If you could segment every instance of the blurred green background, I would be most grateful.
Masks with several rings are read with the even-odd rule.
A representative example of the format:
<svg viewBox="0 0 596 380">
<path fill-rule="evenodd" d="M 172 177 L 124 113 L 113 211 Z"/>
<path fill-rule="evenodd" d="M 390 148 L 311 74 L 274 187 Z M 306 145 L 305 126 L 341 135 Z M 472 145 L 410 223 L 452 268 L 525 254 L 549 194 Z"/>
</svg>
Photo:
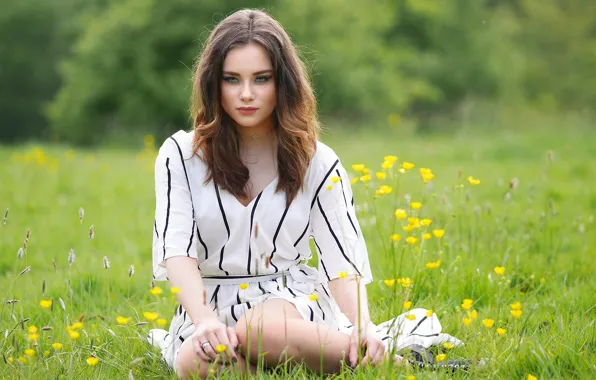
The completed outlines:
<svg viewBox="0 0 596 380">
<path fill-rule="evenodd" d="M 297 44 L 311 72 L 323 122 L 331 127 L 398 126 L 405 132 L 423 133 L 434 130 L 515 128 L 538 129 L 561 132 L 563 128 L 593 125 L 596 94 L 596 4 L 594 0 L 279 0 L 167 0 L 37 0 L 17 1 L 1 0 L 0 23 L 0 143 L 30 140 L 85 144 L 125 144 L 144 134 L 156 135 L 156 141 L 176 130 L 189 128 L 188 103 L 193 62 L 212 27 L 232 11 L 245 7 L 265 9 L 280 21 Z"/>
</svg>

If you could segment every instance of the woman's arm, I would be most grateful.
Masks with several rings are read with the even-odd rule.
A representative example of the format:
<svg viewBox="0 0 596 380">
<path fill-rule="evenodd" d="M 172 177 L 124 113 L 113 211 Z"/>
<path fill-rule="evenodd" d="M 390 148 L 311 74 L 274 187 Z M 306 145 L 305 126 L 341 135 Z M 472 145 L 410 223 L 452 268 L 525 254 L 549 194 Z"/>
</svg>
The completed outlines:
<svg viewBox="0 0 596 380">
<path fill-rule="evenodd" d="M 195 326 L 207 319 L 217 319 L 217 316 L 211 308 L 206 295 L 205 288 L 199 271 L 196 264 L 196 259 L 190 257 L 180 256 L 176 256 L 165 260 L 169 280 L 171 285 L 180 289 L 177 298 L 179 302 L 184 308 Z"/>
<path fill-rule="evenodd" d="M 338 278 L 328 282 L 332 295 L 338 304 L 341 310 L 355 326 L 362 326 L 371 322 L 368 305 L 366 286 L 360 277 L 356 275 L 352 275 L 344 278 Z"/>
</svg>

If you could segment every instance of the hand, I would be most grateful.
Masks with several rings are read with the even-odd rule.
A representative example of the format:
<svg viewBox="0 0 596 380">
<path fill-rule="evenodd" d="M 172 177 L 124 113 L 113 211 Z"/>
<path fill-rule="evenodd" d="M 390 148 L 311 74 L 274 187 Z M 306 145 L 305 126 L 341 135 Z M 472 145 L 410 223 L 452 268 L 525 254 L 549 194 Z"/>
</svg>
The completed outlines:
<svg viewBox="0 0 596 380">
<path fill-rule="evenodd" d="M 227 349 L 220 354 L 224 360 L 230 360 L 237 361 L 238 357 L 235 351 L 238 345 L 238 340 L 235 332 L 233 328 L 227 326 L 216 318 L 212 317 L 203 320 L 195 326 L 195 331 L 191 337 L 196 353 L 202 359 L 209 362 L 215 361 L 220 353 L 216 350 L 219 345 L 224 345 Z"/>
<path fill-rule="evenodd" d="M 362 324 L 362 327 L 358 328 L 358 325 L 354 326 L 350 339 L 349 358 L 352 368 L 355 368 L 357 364 L 359 351 L 359 345 L 366 348 L 366 350 L 360 365 L 364 366 L 368 363 L 375 365 L 381 363 L 385 355 L 385 347 L 382 341 L 376 336 L 376 326 L 370 321 Z"/>
</svg>

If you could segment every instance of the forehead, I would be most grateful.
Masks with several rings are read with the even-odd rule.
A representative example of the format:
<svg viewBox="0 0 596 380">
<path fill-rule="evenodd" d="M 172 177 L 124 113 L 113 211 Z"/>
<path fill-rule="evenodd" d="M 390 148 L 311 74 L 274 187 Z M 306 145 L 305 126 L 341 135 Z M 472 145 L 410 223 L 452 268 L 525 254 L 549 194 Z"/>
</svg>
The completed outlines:
<svg viewBox="0 0 596 380">
<path fill-rule="evenodd" d="M 228 52 L 223 63 L 223 71 L 229 71 L 252 74 L 254 72 L 272 69 L 272 66 L 270 58 L 266 50 L 261 45 L 254 43 L 235 47 Z"/>
</svg>

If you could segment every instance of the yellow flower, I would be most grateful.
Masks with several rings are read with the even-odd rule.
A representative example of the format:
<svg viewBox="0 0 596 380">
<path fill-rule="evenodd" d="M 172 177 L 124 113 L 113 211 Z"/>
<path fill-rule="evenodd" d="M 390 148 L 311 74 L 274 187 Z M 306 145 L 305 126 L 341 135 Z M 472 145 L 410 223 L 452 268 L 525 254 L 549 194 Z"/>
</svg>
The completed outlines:
<svg viewBox="0 0 596 380">
<path fill-rule="evenodd" d="M 427 310 L 426 315 L 428 317 L 432 317 L 433 313 L 433 311 L 434 310 L 431 309 Z"/>
<path fill-rule="evenodd" d="M 442 238 L 444 236 L 445 232 L 445 230 L 443 229 L 434 229 L 433 231 L 433 235 L 437 238 Z"/>
<path fill-rule="evenodd" d="M 330 178 L 333 183 L 335 183 L 339 182 L 341 178 L 337 176 L 333 176 Z"/>
<path fill-rule="evenodd" d="M 170 287 L 170 293 L 175 295 L 176 294 L 180 293 L 181 290 L 180 287 Z"/>
<path fill-rule="evenodd" d="M 472 324 L 473 320 L 470 318 L 465 318 L 465 316 L 462 320 L 463 324 L 466 326 L 470 326 Z"/>
<path fill-rule="evenodd" d="M 343 272 L 339 272 L 339 277 L 342 278 L 346 278 L 348 274 L 348 272 L 346 271 L 341 271 Z"/>
<path fill-rule="evenodd" d="M 468 318 L 469 317 L 473 319 L 477 319 L 478 317 L 478 312 L 475 310 L 471 310 L 473 311 L 467 311 Z"/>
<path fill-rule="evenodd" d="M 418 241 L 417 237 L 409 236 L 406 238 L 406 242 L 411 245 L 413 245 L 417 243 Z"/>
<path fill-rule="evenodd" d="M 362 182 L 369 182 L 371 180 L 371 176 L 368 174 L 361 176 L 360 179 Z"/>
<path fill-rule="evenodd" d="M 405 160 L 402 164 L 402 168 L 406 171 L 408 171 L 414 168 L 415 166 L 414 164 L 406 161 Z"/>
<path fill-rule="evenodd" d="M 404 287 L 410 287 L 413 283 L 413 281 L 408 277 L 404 278 L 401 278 L 397 279 L 398 284 L 402 285 Z"/>
<path fill-rule="evenodd" d="M 240 289 L 245 290 L 248 288 L 248 284 L 246 283 L 241 284 L 239 285 Z"/>
<path fill-rule="evenodd" d="M 328 189 L 326 190 L 332 190 L 333 186 L 332 188 L 332 185 L 328 185 L 326 188 Z"/>
<path fill-rule="evenodd" d="M 80 338 L 80 334 L 79 332 L 74 330 L 69 330 L 68 333 L 71 339 L 76 340 Z"/>
<path fill-rule="evenodd" d="M 376 172 L 375 174 L 377 178 L 377 179 L 382 180 L 384 180 L 386 177 L 386 173 L 384 172 Z"/>
<path fill-rule="evenodd" d="M 453 349 L 454 347 L 454 345 L 448 342 L 445 342 L 443 345 L 444 348 L 450 350 L 448 349 Z"/>
<path fill-rule="evenodd" d="M 415 320 L 416 318 L 414 314 L 407 314 L 405 317 L 409 320 Z"/>
<path fill-rule="evenodd" d="M 420 209 L 422 207 L 422 203 L 420 202 L 414 201 L 413 203 L 412 201 L 410 205 L 412 209 Z"/>
<path fill-rule="evenodd" d="M 401 220 L 404 220 L 407 216 L 407 212 L 403 209 L 396 209 L 395 213 L 395 217 Z"/>
<path fill-rule="evenodd" d="M 417 378 L 413 375 L 408 375 L 406 378 L 406 380 L 414 380 Z"/>
<path fill-rule="evenodd" d="M 433 262 L 430 262 L 426 263 L 426 268 L 431 269 L 435 269 L 440 267 L 441 261 L 440 259 L 437 260 Z"/>
<path fill-rule="evenodd" d="M 472 185 L 478 185 L 480 184 L 480 180 L 478 179 L 473 178 L 472 176 L 468 176 L 467 181 L 468 179 L 468 182 Z"/>
<path fill-rule="evenodd" d="M 421 225 L 426 227 L 430 225 L 432 222 L 432 220 L 427 218 L 423 219 L 421 219 L 420 222 Z"/>
<path fill-rule="evenodd" d="M 56 351 L 61 350 L 63 346 L 63 344 L 58 342 L 56 342 L 51 345 L 51 347 Z"/>
<path fill-rule="evenodd" d="M 528 380 L 537 380 L 537 377 L 531 374 L 528 374 L 527 379 Z"/>
<path fill-rule="evenodd" d="M 436 356 L 436 361 L 438 362 L 443 361 L 445 360 L 447 355 L 445 354 L 440 354 Z"/>
<path fill-rule="evenodd" d="M 26 358 L 24 356 L 20 356 L 18 359 L 19 362 L 23 364 L 27 363 L 26 362 Z"/>
<path fill-rule="evenodd" d="M 7 358 L 7 361 L 12 364 L 14 363 L 14 358 L 11 356 Z"/>
<path fill-rule="evenodd" d="M 423 180 L 423 181 L 425 184 L 427 183 L 434 178 L 434 174 L 433 174 L 431 169 L 427 168 L 420 168 L 420 175 Z"/>
<path fill-rule="evenodd" d="M 492 328 L 494 324 L 494 320 L 492 319 L 483 319 L 482 324 L 487 328 Z"/>
<path fill-rule="evenodd" d="M 31 357 L 35 356 L 36 352 L 34 349 L 25 349 L 24 352 L 25 356 Z"/>
<path fill-rule="evenodd" d="M 382 166 L 382 168 L 386 170 L 390 169 L 393 166 L 393 162 L 388 161 L 384 161 L 381 166 Z"/>
<path fill-rule="evenodd" d="M 414 226 L 414 227 L 418 225 L 419 227 L 420 223 L 419 218 L 415 217 L 408 217 L 407 219 L 408 225 Z"/>
<path fill-rule="evenodd" d="M 150 322 L 155 321 L 158 317 L 159 316 L 158 312 L 144 312 L 143 314 L 146 320 Z"/>
<path fill-rule="evenodd" d="M 94 366 L 98 364 L 99 363 L 99 359 L 96 357 L 88 357 L 86 360 L 88 366 Z"/>
<path fill-rule="evenodd" d="M 513 310 L 510 310 L 512 316 L 516 319 L 520 318 L 522 314 L 522 310 L 517 310 L 511 309 Z"/>
<path fill-rule="evenodd" d="M 497 328 L 496 331 L 499 336 L 505 335 L 507 332 L 507 330 L 503 328 Z"/>
<path fill-rule="evenodd" d="M 159 326 L 165 326 L 167 324 L 167 320 L 163 318 L 159 318 L 158 320 L 157 318 L 156 324 Z"/>
<path fill-rule="evenodd" d="M 392 187 L 386 185 L 382 185 L 380 188 L 380 189 L 383 193 L 384 194 L 391 194 L 392 192 Z"/>
<path fill-rule="evenodd" d="M 353 164 L 352 167 L 353 170 L 357 172 L 360 172 L 364 170 L 365 166 L 364 164 Z"/>
<path fill-rule="evenodd" d="M 216 351 L 219 353 L 225 352 L 227 347 L 225 346 L 227 345 L 219 344 L 216 347 Z"/>
<path fill-rule="evenodd" d="M 121 316 L 117 316 L 116 321 L 117 324 L 120 325 L 124 325 L 128 324 L 131 318 L 129 318 Z"/>
<path fill-rule="evenodd" d="M 389 156 L 384 156 L 384 161 L 390 162 L 393 163 L 397 161 L 398 159 L 398 157 L 393 155 L 387 155 Z"/>
<path fill-rule="evenodd" d="M 28 333 L 28 338 L 35 341 L 39 339 L 39 334 L 35 333 L 29 334 Z"/>
<path fill-rule="evenodd" d="M 319 299 L 317 294 L 315 293 L 314 293 L 310 295 L 309 298 L 312 301 L 318 301 L 318 299 Z"/>
<path fill-rule="evenodd" d="M 43 308 L 47 309 L 51 307 L 52 305 L 52 300 L 50 299 L 48 300 L 40 300 L 40 306 Z"/>
<path fill-rule="evenodd" d="M 38 328 L 36 326 L 32 325 L 30 326 L 29 326 L 27 330 L 28 330 L 29 333 L 34 334 L 32 333 L 36 333 L 38 332 Z"/>
<path fill-rule="evenodd" d="M 505 272 L 505 267 L 496 267 L 495 266 L 494 271 L 497 275 L 503 275 Z"/>
<path fill-rule="evenodd" d="M 410 301 L 406 301 L 403 303 L 403 307 L 405 310 L 409 310 L 412 306 L 412 302 Z"/>
<path fill-rule="evenodd" d="M 510 305 L 511 310 L 521 310 L 522 306 L 520 302 L 518 301 L 516 302 L 515 303 Z"/>
<path fill-rule="evenodd" d="M 403 231 L 408 233 L 412 231 L 414 228 L 414 226 L 410 225 L 406 225 L 408 226 L 402 226 Z"/>
<path fill-rule="evenodd" d="M 395 279 L 388 279 L 384 280 L 384 282 L 385 285 L 390 287 L 394 285 L 395 283 Z"/>
<path fill-rule="evenodd" d="M 428 240 L 432 238 L 432 235 L 429 233 L 424 233 L 422 236 L 422 237 L 424 240 Z"/>
<path fill-rule="evenodd" d="M 358 177 L 354 177 L 350 182 L 352 186 L 353 185 L 358 182 L 359 178 Z"/>
<path fill-rule="evenodd" d="M 159 286 L 155 286 L 151 288 L 149 292 L 153 295 L 160 295 L 164 292 L 163 291 Z"/>
<path fill-rule="evenodd" d="M 391 239 L 393 242 L 397 242 L 401 240 L 401 235 L 397 234 L 393 234 L 391 235 Z"/>
<path fill-rule="evenodd" d="M 82 329 L 83 327 L 83 323 L 79 321 L 80 322 L 76 322 L 72 324 L 72 328 L 75 329 Z"/>
<path fill-rule="evenodd" d="M 471 299 L 464 299 L 461 306 L 465 310 L 469 310 L 472 306 L 474 301 Z"/>
<path fill-rule="evenodd" d="M 44 357 L 49 357 L 51 353 L 49 350 L 47 350 L 43 352 Z"/>
</svg>

